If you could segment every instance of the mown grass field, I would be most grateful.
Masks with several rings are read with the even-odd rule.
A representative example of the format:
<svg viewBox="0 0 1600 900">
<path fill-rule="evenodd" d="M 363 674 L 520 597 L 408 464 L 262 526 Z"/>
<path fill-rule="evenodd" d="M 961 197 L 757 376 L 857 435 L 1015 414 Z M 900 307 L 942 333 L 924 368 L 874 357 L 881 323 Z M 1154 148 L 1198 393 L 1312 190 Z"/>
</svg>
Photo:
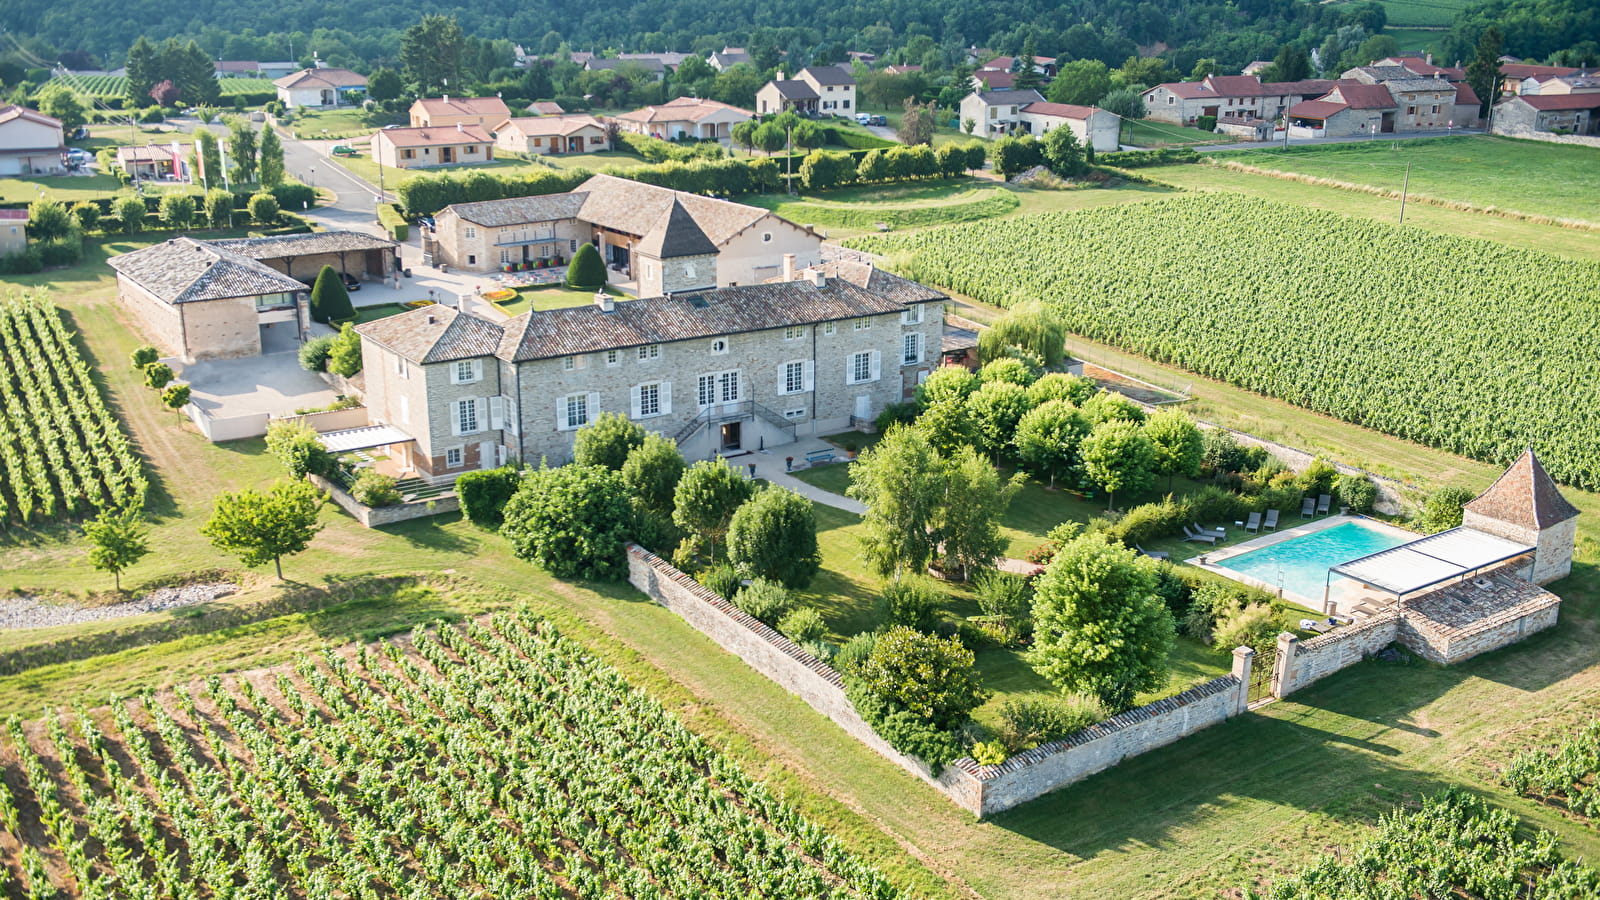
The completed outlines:
<svg viewBox="0 0 1600 900">
<path fill-rule="evenodd" d="M 1600 834 L 1500 788 L 1494 770 L 1518 747 L 1587 715 L 1600 703 L 1600 495 L 1568 490 L 1581 510 L 1579 565 L 1555 589 L 1565 597 L 1561 625 L 1522 644 L 1452 669 L 1366 662 L 1300 694 L 1186 739 L 990 821 L 976 822 L 916 779 L 882 759 L 674 616 L 624 586 L 561 583 L 511 558 L 503 541 L 449 515 L 369 532 L 331 508 L 310 550 L 285 562 L 287 588 L 258 573 L 234 602 L 243 603 L 346 581 L 361 573 L 440 573 L 490 588 L 395 602 L 375 588 L 369 600 L 147 646 L 0 679 L 0 713 L 37 714 L 42 706 L 102 701 L 106 693 L 283 662 L 299 650 L 393 633 L 427 617 L 468 615 L 514 598 L 527 602 L 649 691 L 866 856 L 935 897 L 1225 897 L 1364 837 L 1379 814 L 1449 784 L 1461 784 L 1558 833 L 1568 855 L 1600 859 Z M 269 484 L 279 471 L 258 440 L 212 446 L 142 387 L 124 360 L 141 338 L 116 300 L 103 256 L 142 246 L 141 241 L 90 242 L 85 266 L 10 281 L 51 284 L 154 475 L 152 555 L 124 577 L 127 584 L 210 567 L 238 568 L 197 534 L 217 491 Z M 1196 414 L 1427 486 L 1451 483 L 1481 490 L 1499 473 L 1491 467 L 1365 430 L 1088 342 L 1073 340 L 1074 354 L 1164 383 L 1189 384 Z M 80 598 L 108 587 L 110 578 L 91 569 L 76 531 L 60 526 L 0 536 L 0 586 L 44 589 Z M 1359 215 L 1387 216 L 1373 197 L 1191 166 L 1154 170 L 1165 180 L 1262 194 L 1274 192 Z M 1567 236 L 1569 255 L 1600 257 L 1592 235 L 1451 210 L 1415 207 L 1417 225 L 1450 233 L 1495 224 L 1519 247 Z M 1132 191 L 1038 192 L 1057 202 L 1152 197 L 1161 193 Z"/>
<path fill-rule="evenodd" d="M 1600 224 L 1600 149 L 1480 135 L 1432 139 L 1379 140 L 1274 150 L 1220 151 L 1207 158 L 1400 192 L 1410 165 L 1409 192 L 1414 195 L 1541 216 Z"/>
<path fill-rule="evenodd" d="M 1145 119 L 1129 121 L 1124 120 L 1120 137 L 1121 143 L 1138 147 L 1150 148 L 1178 146 L 1192 146 L 1231 142 L 1233 138 L 1211 132 L 1206 132 L 1191 127 Z"/>
</svg>

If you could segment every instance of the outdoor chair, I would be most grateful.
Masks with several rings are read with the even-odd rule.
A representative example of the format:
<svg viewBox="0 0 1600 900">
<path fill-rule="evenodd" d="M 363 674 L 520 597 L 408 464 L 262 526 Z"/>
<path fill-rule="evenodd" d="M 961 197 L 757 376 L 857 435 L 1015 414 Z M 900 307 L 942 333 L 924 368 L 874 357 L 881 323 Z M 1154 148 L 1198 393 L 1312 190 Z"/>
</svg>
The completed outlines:
<svg viewBox="0 0 1600 900">
<path fill-rule="evenodd" d="M 1221 526 L 1213 528 L 1207 528 L 1203 527 L 1197 522 L 1191 526 L 1193 532 L 1204 535 L 1214 535 L 1220 539 L 1226 538 L 1225 527 Z"/>
<path fill-rule="evenodd" d="M 1276 530 L 1279 524 L 1280 510 L 1273 509 L 1266 512 L 1266 516 L 1263 525 L 1263 530 L 1272 531 Z"/>
<path fill-rule="evenodd" d="M 1170 559 L 1170 554 L 1166 552 L 1162 551 L 1151 552 L 1146 550 L 1140 545 L 1136 543 L 1135 548 L 1141 555 L 1156 560 L 1166 560 Z"/>
<path fill-rule="evenodd" d="M 1307 498 L 1303 501 L 1301 513 L 1302 517 L 1309 518 L 1313 516 L 1315 512 L 1315 502 L 1312 498 Z"/>
<path fill-rule="evenodd" d="M 1316 513 L 1320 515 L 1324 515 L 1329 513 L 1331 509 L 1332 498 L 1330 494 L 1321 494 L 1317 500 Z"/>
<path fill-rule="evenodd" d="M 1184 542 L 1193 541 L 1197 542 L 1203 541 L 1213 545 L 1217 542 L 1218 536 L 1195 530 L 1187 526 L 1183 526 L 1183 530 L 1185 535 Z"/>
<path fill-rule="evenodd" d="M 1248 532 L 1259 532 L 1262 524 L 1262 514 L 1258 512 L 1250 512 L 1245 528 Z"/>
</svg>

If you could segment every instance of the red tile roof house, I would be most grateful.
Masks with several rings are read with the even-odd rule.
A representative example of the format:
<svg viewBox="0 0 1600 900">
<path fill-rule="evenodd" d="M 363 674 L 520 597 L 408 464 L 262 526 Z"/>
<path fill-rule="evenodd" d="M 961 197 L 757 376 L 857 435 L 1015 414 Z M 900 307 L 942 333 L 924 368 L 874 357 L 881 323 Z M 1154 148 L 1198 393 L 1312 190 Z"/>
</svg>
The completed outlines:
<svg viewBox="0 0 1600 900">
<path fill-rule="evenodd" d="M 474 125 L 458 125 L 453 128 L 391 128 L 378 131 L 372 138 L 372 155 L 380 164 L 402 169 L 409 169 L 485 163 L 494 160 L 494 137 L 484 129 Z"/>
<path fill-rule="evenodd" d="M 1505 99 L 1496 104 L 1493 111 L 1492 131 L 1497 134 L 1517 135 L 1534 132 L 1571 134 L 1583 136 L 1600 136 L 1600 91 L 1560 95 L 1523 95 Z"/>
<path fill-rule="evenodd" d="M 1158 85 L 1143 92 L 1147 118 L 1182 125 L 1194 125 L 1200 116 L 1228 117 L 1271 121 L 1278 118 L 1290 106 L 1327 92 L 1335 83 L 1331 81 L 1312 79 L 1303 81 L 1262 83 L 1256 76 L 1228 76 L 1212 75 L 1199 82 L 1177 82 Z"/>
<path fill-rule="evenodd" d="M 1351 81 L 1340 81 L 1324 96 L 1297 104 L 1289 109 L 1289 138 L 1317 138 L 1393 132 L 1399 110 L 1397 101 L 1387 88 L 1381 85 L 1369 85 Z"/>
<path fill-rule="evenodd" d="M 551 101 L 539 101 L 530 104 L 526 107 L 526 111 L 536 116 L 555 116 L 562 115 L 566 112 L 559 104 Z"/>
<path fill-rule="evenodd" d="M 133 179 L 159 179 L 178 174 L 170 146 L 149 145 L 145 146 L 118 147 L 116 153 L 117 164 Z"/>
<path fill-rule="evenodd" d="M 1121 116 L 1096 107 L 1044 102 L 1030 102 L 1020 109 L 1020 118 L 1034 136 L 1041 136 L 1057 127 L 1069 127 L 1081 146 L 1092 146 L 1096 152 L 1116 151 L 1120 145 Z"/>
<path fill-rule="evenodd" d="M 458 124 L 471 125 L 488 130 L 510 117 L 510 109 L 499 97 L 455 98 L 446 95 L 439 98 L 421 98 L 414 102 L 409 109 L 410 125 L 414 127 L 451 127 Z"/>
<path fill-rule="evenodd" d="M 496 125 L 494 131 L 496 146 L 503 151 L 533 156 L 607 151 L 611 149 L 607 128 L 599 119 L 587 114 L 509 118 Z"/>
<path fill-rule="evenodd" d="M 368 83 L 366 77 L 350 70 L 332 67 L 322 67 L 301 70 L 273 81 L 280 101 L 290 108 L 303 107 L 336 107 L 353 101 L 348 95 L 355 93 L 365 94 Z"/>
<path fill-rule="evenodd" d="M 717 140 L 725 146 L 731 144 L 731 127 L 754 118 L 752 112 L 712 100 L 687 97 L 682 97 L 663 104 L 647 107 L 616 116 L 613 120 L 622 131 L 669 140 L 682 139 Z"/>
</svg>

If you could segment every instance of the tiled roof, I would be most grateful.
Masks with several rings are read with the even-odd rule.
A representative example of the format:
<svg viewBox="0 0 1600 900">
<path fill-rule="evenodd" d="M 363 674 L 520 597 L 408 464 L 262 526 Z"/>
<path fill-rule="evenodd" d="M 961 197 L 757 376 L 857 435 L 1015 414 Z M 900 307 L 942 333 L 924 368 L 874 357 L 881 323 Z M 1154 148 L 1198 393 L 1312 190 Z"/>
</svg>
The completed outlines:
<svg viewBox="0 0 1600 900">
<path fill-rule="evenodd" d="M 498 355 L 516 362 L 787 327 L 904 311 L 904 305 L 841 280 L 831 279 L 821 288 L 805 280 L 729 287 L 686 295 L 617 302 L 609 314 L 593 306 L 527 312 L 507 322 Z"/>
<path fill-rule="evenodd" d="M 1173 83 L 1163 83 L 1141 92 L 1147 95 L 1158 89 L 1163 89 L 1181 99 L 1198 99 L 1218 96 L 1215 92 L 1209 89 L 1205 84 L 1198 82 L 1175 82 Z"/>
<path fill-rule="evenodd" d="M 1415 78 L 1397 79 L 1385 82 L 1384 86 L 1392 91 L 1407 92 L 1438 92 L 1453 91 L 1453 84 L 1441 78 Z"/>
<path fill-rule="evenodd" d="M 809 83 L 796 80 L 773 80 L 768 84 L 777 90 L 780 96 L 789 100 L 799 100 L 818 99 L 819 96 Z"/>
<path fill-rule="evenodd" d="M 153 145 L 140 146 L 118 147 L 116 153 L 116 157 L 119 162 L 169 162 L 172 158 L 171 146 Z"/>
<path fill-rule="evenodd" d="M 607 228 L 644 237 L 661 221 L 674 201 L 681 203 L 707 237 L 718 246 L 770 214 L 767 210 L 734 202 L 685 193 L 608 175 L 595 175 L 575 189 L 588 194 L 578 218 Z"/>
<path fill-rule="evenodd" d="M 1397 103 L 1388 89 L 1382 85 L 1370 85 L 1352 81 L 1340 81 L 1334 89 L 1340 101 L 1354 109 L 1391 109 L 1397 107 Z M 1320 98 L 1324 100 L 1331 99 L 1332 91 L 1328 97 Z"/>
<path fill-rule="evenodd" d="M 622 60 L 639 59 L 657 59 L 668 67 L 676 67 L 692 54 L 672 51 L 664 51 L 657 53 L 618 53 L 617 58 Z"/>
<path fill-rule="evenodd" d="M 1460 82 L 1455 84 L 1456 93 L 1455 102 L 1461 105 L 1471 104 L 1472 105 L 1479 105 L 1481 102 L 1471 85 L 1465 82 Z"/>
<path fill-rule="evenodd" d="M 1525 78 L 1540 75 L 1569 75 L 1581 70 L 1572 67 L 1538 65 L 1515 63 L 1501 63 L 1500 72 L 1508 77 Z"/>
<path fill-rule="evenodd" d="M 1015 58 L 1008 56 L 998 56 L 982 64 L 978 69 L 984 71 L 1009 71 L 1015 66 Z"/>
<path fill-rule="evenodd" d="M 511 112 L 503 100 L 497 97 L 461 98 L 423 98 L 416 101 L 413 106 L 419 106 L 431 116 L 497 116 L 496 122 L 509 117 Z"/>
<path fill-rule="evenodd" d="M 666 69 L 664 62 L 658 57 L 636 57 L 624 59 L 590 59 L 584 65 L 585 69 L 592 71 L 613 70 L 628 66 L 635 66 L 651 72 L 662 72 Z"/>
<path fill-rule="evenodd" d="M 455 126 L 431 126 L 383 129 L 377 132 L 374 137 L 381 137 L 396 147 L 440 146 L 468 143 L 492 143 L 494 138 L 485 130 L 476 124 Z"/>
<path fill-rule="evenodd" d="M 897 75 L 923 71 L 923 66 L 919 65 L 888 65 L 884 70 L 887 74 Z"/>
<path fill-rule="evenodd" d="M 1290 108 L 1289 115 L 1307 118 L 1324 119 L 1350 108 L 1347 104 L 1325 100 L 1310 100 L 1296 104 Z"/>
<path fill-rule="evenodd" d="M 215 70 L 219 72 L 259 72 L 261 67 L 258 61 L 226 61 L 220 60 L 215 63 Z"/>
<path fill-rule="evenodd" d="M 1537 110 L 1550 111 L 1588 109 L 1600 108 L 1600 93 L 1584 93 L 1580 94 L 1556 95 L 1521 95 L 1510 99 L 1523 102 Z"/>
<path fill-rule="evenodd" d="M 0 209 L 0 220 L 18 222 L 26 222 L 29 218 L 29 210 L 25 209 Z"/>
<path fill-rule="evenodd" d="M 851 86 L 857 84 L 851 72 L 838 66 L 811 66 L 803 69 L 798 73 L 797 78 L 808 78 L 820 85 Z"/>
<path fill-rule="evenodd" d="M 1371 65 L 1356 68 L 1343 73 L 1345 77 L 1361 80 L 1368 83 L 1378 83 L 1395 80 L 1402 80 L 1414 78 L 1417 74 L 1403 66 L 1393 65 L 1385 66 Z"/>
<path fill-rule="evenodd" d="M 682 204 L 675 198 L 670 207 L 639 243 L 637 252 L 660 259 L 666 259 L 713 254 L 717 253 L 717 247 L 708 238 Z"/>
<path fill-rule="evenodd" d="M 1334 87 L 1335 81 L 1327 79 L 1306 79 L 1301 81 L 1287 82 L 1271 82 L 1262 84 L 1262 95 L 1267 96 L 1282 96 L 1298 94 L 1307 95 L 1317 95 L 1325 93 Z"/>
<path fill-rule="evenodd" d="M 342 88 L 351 87 L 364 87 L 368 84 L 366 77 L 347 69 L 339 68 L 304 69 L 273 81 L 275 87 L 288 89 L 320 87 Z"/>
<path fill-rule="evenodd" d="M 1220 97 L 1248 97 L 1259 96 L 1263 93 L 1262 84 L 1256 76 L 1239 76 L 1210 75 L 1203 82 Z"/>
<path fill-rule="evenodd" d="M 1046 102 L 1031 102 L 1023 107 L 1022 112 L 1032 114 L 1049 116 L 1068 119 L 1086 120 L 1099 111 L 1096 107 Z"/>
<path fill-rule="evenodd" d="M 586 114 L 508 118 L 495 126 L 495 131 L 499 133 L 509 129 L 517 131 L 527 136 L 569 135 L 585 128 L 594 128 L 604 131 L 605 126 L 596 117 Z"/>
<path fill-rule="evenodd" d="M 306 287 L 299 282 L 243 255 L 185 237 L 178 237 L 156 245 L 111 258 L 108 262 L 112 268 L 160 298 L 172 304 L 300 291 Z"/>
<path fill-rule="evenodd" d="M 526 110 L 540 116 L 561 115 L 566 111 L 557 103 L 549 101 L 533 102 L 527 106 Z"/>
<path fill-rule="evenodd" d="M 1464 504 L 1463 509 L 1500 521 L 1536 530 L 1545 529 L 1579 515 L 1579 510 L 1563 497 L 1530 447 L 1485 491 L 1472 501 Z"/>
<path fill-rule="evenodd" d="M 1298 115 L 1307 119 L 1327 119 L 1332 115 L 1350 108 L 1348 104 L 1344 104 L 1326 99 L 1307 99 L 1307 101 L 1298 102 L 1290 107 L 1290 115 Z"/>
<path fill-rule="evenodd" d="M 1011 88 L 1015 81 L 1015 73 L 1001 72 L 979 71 L 974 73 L 973 78 L 983 85 L 986 89 L 998 90 Z"/>
<path fill-rule="evenodd" d="M 429 364 L 493 355 L 502 338 L 502 326 L 455 309 L 435 304 L 400 314 L 379 319 L 356 326 L 357 333 L 414 363 Z"/>
<path fill-rule="evenodd" d="M 0 106 L 0 126 L 14 120 L 24 120 L 58 128 L 62 127 L 61 121 L 32 109 L 17 105 Z"/>
<path fill-rule="evenodd" d="M 696 121 L 710 115 L 724 111 L 732 111 L 752 118 L 754 113 L 713 100 L 700 98 L 682 97 L 663 104 L 647 107 L 618 115 L 616 119 L 648 124 L 658 122 L 687 121 Z"/>
<path fill-rule="evenodd" d="M 1024 105 L 1044 102 L 1042 97 L 1036 90 L 1007 90 L 978 92 L 979 99 L 986 105 Z"/>
<path fill-rule="evenodd" d="M 937 290 L 883 270 L 870 264 L 846 260 L 835 260 L 824 263 L 819 267 L 827 276 L 840 279 L 904 304 L 944 300 L 948 298 Z"/>
<path fill-rule="evenodd" d="M 445 208 L 463 220 L 488 227 L 498 227 L 577 218 L 588 195 L 583 192 L 574 192 L 455 204 Z"/>
<path fill-rule="evenodd" d="M 276 236 L 208 241 L 208 245 L 230 251 L 256 260 L 279 259 L 292 256 L 373 250 L 392 250 L 399 245 L 396 241 L 364 233 L 349 231 L 328 231 Z"/>
</svg>

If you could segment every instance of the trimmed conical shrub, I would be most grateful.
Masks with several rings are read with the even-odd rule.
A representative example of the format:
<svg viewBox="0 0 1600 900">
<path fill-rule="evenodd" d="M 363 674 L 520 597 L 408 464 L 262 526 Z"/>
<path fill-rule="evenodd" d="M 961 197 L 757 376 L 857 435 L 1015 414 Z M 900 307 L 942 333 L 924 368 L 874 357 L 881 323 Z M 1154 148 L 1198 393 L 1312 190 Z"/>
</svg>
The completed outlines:
<svg viewBox="0 0 1600 900">
<path fill-rule="evenodd" d="M 321 323 L 352 318 L 355 314 L 348 293 L 339 274 L 330 266 L 324 266 L 316 279 L 310 295 L 310 314 L 313 321 Z"/>
<path fill-rule="evenodd" d="M 607 282 L 607 271 L 598 251 L 592 244 L 585 243 L 580 246 L 573 256 L 568 268 L 565 282 L 567 287 L 580 290 L 598 290 L 604 287 Z"/>
</svg>

